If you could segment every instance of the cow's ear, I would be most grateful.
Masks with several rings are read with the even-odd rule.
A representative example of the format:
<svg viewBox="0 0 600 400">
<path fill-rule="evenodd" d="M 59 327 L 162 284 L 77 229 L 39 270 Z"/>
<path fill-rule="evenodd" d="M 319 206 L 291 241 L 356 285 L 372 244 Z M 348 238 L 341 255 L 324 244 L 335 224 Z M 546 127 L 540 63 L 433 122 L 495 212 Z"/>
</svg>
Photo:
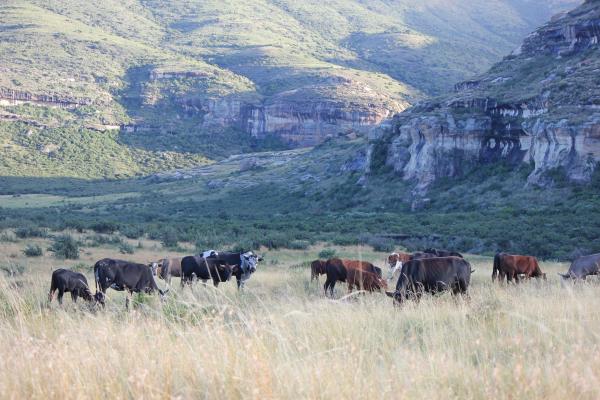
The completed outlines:
<svg viewBox="0 0 600 400">
<path fill-rule="evenodd" d="M 388 297 L 393 297 L 391 298 L 395 297 L 395 292 L 391 292 L 387 291 L 385 292 Z"/>
</svg>

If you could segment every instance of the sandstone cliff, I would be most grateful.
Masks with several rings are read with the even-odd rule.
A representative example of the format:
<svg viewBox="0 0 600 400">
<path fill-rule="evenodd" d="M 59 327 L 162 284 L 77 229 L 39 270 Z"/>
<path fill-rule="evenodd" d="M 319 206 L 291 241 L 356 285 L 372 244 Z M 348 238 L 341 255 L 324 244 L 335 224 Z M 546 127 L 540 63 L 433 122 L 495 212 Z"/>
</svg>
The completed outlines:
<svg viewBox="0 0 600 400">
<path fill-rule="evenodd" d="M 528 179 L 529 183 L 542 185 L 546 183 L 547 172 L 562 168 L 570 181 L 585 182 L 589 180 L 600 158 L 600 0 L 589 0 L 571 12 L 560 15 L 527 37 L 519 48 L 481 77 L 455 85 L 454 93 L 418 105 L 394 118 L 393 127 L 389 131 L 372 135 L 371 151 L 377 145 L 386 146 L 385 163 L 405 179 L 417 182 L 416 194 L 423 194 L 436 178 L 458 176 L 484 163 L 504 161 L 516 166 L 525 163 L 532 163 L 534 168 Z"/>
</svg>

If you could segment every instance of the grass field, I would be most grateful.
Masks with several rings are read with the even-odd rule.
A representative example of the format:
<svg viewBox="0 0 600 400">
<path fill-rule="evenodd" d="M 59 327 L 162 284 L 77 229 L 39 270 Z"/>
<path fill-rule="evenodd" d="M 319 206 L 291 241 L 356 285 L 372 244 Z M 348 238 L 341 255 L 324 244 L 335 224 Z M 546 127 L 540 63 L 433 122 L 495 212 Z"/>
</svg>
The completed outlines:
<svg viewBox="0 0 600 400">
<path fill-rule="evenodd" d="M 562 287 L 555 272 L 566 270 L 567 264 L 541 263 L 549 278 L 547 282 L 532 282 L 518 286 L 503 287 L 491 285 L 491 259 L 480 257 L 468 257 L 475 269 L 470 301 L 442 296 L 424 298 L 421 302 L 394 309 L 390 299 L 381 294 L 346 296 L 345 287 L 338 286 L 335 300 L 323 297 L 320 285 L 310 282 L 310 272 L 301 262 L 314 259 L 322 246 L 315 246 L 305 251 L 264 251 L 265 259 L 242 293 L 236 291 L 234 282 L 182 291 L 176 281 L 163 304 L 155 297 L 141 297 L 133 311 L 125 312 L 123 295 L 110 290 L 106 310 L 91 310 L 83 304 L 72 305 L 68 296 L 63 307 L 45 304 L 52 267 L 78 264 L 91 282 L 90 266 L 100 257 L 119 255 L 114 247 L 84 248 L 81 260 L 61 261 L 48 256 L 26 259 L 21 252 L 26 242 L 0 243 L 0 264 L 19 264 L 26 267 L 21 275 L 0 277 L 0 396 L 4 398 L 233 398 L 483 398 L 599 398 L 600 337 L 596 333 L 600 324 L 598 285 L 594 283 Z M 159 243 L 144 240 L 135 254 L 122 257 L 143 262 L 169 254 Z M 370 260 L 381 266 L 385 255 L 364 247 L 337 247 L 339 255 Z M 46 247 L 47 239 L 27 239 Z"/>
</svg>

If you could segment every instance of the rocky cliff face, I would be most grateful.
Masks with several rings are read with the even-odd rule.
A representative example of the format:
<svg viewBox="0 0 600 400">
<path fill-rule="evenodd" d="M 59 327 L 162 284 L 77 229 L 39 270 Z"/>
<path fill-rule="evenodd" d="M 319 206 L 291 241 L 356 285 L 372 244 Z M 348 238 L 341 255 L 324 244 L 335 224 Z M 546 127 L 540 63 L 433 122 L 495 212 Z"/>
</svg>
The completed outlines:
<svg viewBox="0 0 600 400">
<path fill-rule="evenodd" d="M 51 107 L 66 108 L 75 108 L 84 105 L 88 105 L 92 104 L 92 99 L 70 97 L 48 94 L 33 94 L 28 92 L 5 88 L 0 88 L 0 105 L 14 105 L 27 103 L 32 104 Z"/>
<path fill-rule="evenodd" d="M 272 134 L 293 147 L 311 146 L 320 143 L 328 136 L 348 132 L 366 133 L 373 127 L 392 117 L 406 108 L 409 103 L 382 96 L 364 84 L 348 80 L 334 83 L 349 93 L 361 93 L 360 101 L 355 102 L 323 93 L 328 88 L 320 87 L 285 92 L 263 99 L 250 98 L 233 95 L 215 98 L 191 97 L 182 98 L 175 100 L 186 113 L 202 115 L 202 128 L 207 129 L 234 127 L 258 139 L 264 139 Z"/>
<path fill-rule="evenodd" d="M 600 0 L 588 0 L 583 5 L 569 13 L 558 16 L 529 36 L 517 50 L 481 77 L 455 85 L 455 93 L 421 104 L 395 117 L 391 131 L 373 135 L 372 147 L 378 144 L 387 146 L 386 163 L 405 179 L 417 182 L 415 194 L 423 194 L 437 178 L 458 176 L 484 163 L 504 161 L 516 166 L 526 162 L 535 166 L 527 181 L 533 184 L 545 185 L 547 172 L 561 167 L 571 181 L 584 182 L 589 180 L 600 158 L 600 53 L 599 49 L 600 29 Z"/>
</svg>

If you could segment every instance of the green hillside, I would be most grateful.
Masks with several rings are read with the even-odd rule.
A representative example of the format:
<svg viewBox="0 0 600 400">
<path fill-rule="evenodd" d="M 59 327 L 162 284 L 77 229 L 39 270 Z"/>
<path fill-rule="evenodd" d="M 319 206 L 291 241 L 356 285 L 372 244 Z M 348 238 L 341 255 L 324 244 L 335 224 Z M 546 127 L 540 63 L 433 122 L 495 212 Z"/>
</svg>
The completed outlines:
<svg viewBox="0 0 600 400">
<path fill-rule="evenodd" d="M 551 14 L 577 2 L 573 0 L 561 0 L 540 5 L 528 0 L 429 1 L 418 6 L 407 0 L 379 1 L 336 0 L 330 2 L 278 0 L 185 1 L 181 0 L 110 0 L 92 3 L 81 0 L 9 0 L 0 5 L 0 98 L 0 137 L 2 141 L 0 175 L 59 175 L 90 177 L 128 176 L 193 165 L 239 152 L 286 147 L 275 137 L 258 142 L 245 133 L 227 112 L 236 113 L 240 104 L 304 104 L 337 104 L 344 109 L 376 108 L 396 111 L 429 94 L 439 93 L 461 79 L 484 70 L 494 61 L 515 47 L 523 36 Z M 123 124 L 136 127 L 135 134 L 119 133 L 103 134 Z M 103 151 L 107 147 L 127 156 L 118 164 Z M 71 144 L 81 149 L 78 155 L 68 151 L 63 141 L 78 131 Z M 34 105 L 9 102 L 11 98 L 35 100 Z M 83 145 L 81 137 L 100 137 Z M 207 111 L 216 123 L 206 125 Z M 49 107 L 59 103 L 67 108 Z"/>
</svg>

